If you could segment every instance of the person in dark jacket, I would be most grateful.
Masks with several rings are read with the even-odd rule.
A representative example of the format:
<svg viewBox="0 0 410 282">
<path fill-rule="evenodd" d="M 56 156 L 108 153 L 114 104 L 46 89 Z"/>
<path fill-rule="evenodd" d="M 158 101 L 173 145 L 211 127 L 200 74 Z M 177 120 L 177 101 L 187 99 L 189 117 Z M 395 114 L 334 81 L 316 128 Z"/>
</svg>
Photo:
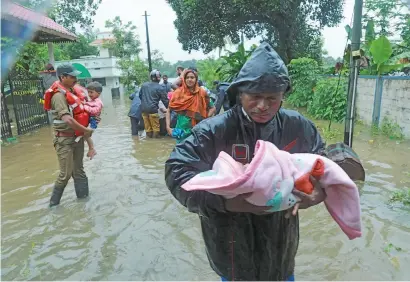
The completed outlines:
<svg viewBox="0 0 410 282">
<path fill-rule="evenodd" d="M 162 80 L 163 78 L 163 81 L 161 85 L 163 85 L 165 89 L 165 90 L 167 93 L 171 91 L 172 91 L 171 84 L 168 80 L 168 76 L 167 75 L 163 75 Z"/>
<path fill-rule="evenodd" d="M 139 97 L 139 91 L 138 89 L 128 97 L 130 98 L 128 99 L 132 100 L 132 101 L 128 115 L 130 117 L 131 127 L 131 132 L 133 136 L 139 136 L 141 139 L 143 136 L 144 128 L 144 124 L 141 111 L 141 101 Z"/>
<path fill-rule="evenodd" d="M 229 101 L 227 93 L 227 89 L 229 88 L 230 84 L 231 83 L 225 82 L 218 83 L 216 89 L 217 94 L 217 98 L 215 106 L 216 108 L 216 114 L 217 112 L 218 114 L 223 106 L 224 112 L 228 111 L 230 107 L 229 105 Z"/>
<path fill-rule="evenodd" d="M 294 190 L 294 194 L 302 200 L 292 210 L 280 212 L 268 212 L 269 207 L 254 206 L 246 201 L 247 194 L 230 199 L 204 191 L 195 191 L 187 192 L 180 186 L 199 173 L 211 169 L 220 152 L 224 151 L 240 162 L 249 163 L 253 158 L 256 140 L 270 141 L 279 148 L 294 153 L 308 153 L 321 154 L 325 145 L 314 124 L 296 111 L 281 109 L 283 95 L 290 90 L 290 82 L 287 69 L 283 61 L 270 45 L 263 43 L 254 52 L 228 90 L 228 95 L 239 97 L 239 104 L 222 114 L 201 122 L 193 128 L 191 135 L 175 147 L 165 165 L 165 178 L 167 186 L 174 197 L 191 212 L 198 214 L 201 222 L 202 232 L 208 258 L 212 269 L 224 280 L 271 281 L 275 280 L 288 281 L 294 280 L 295 258 L 299 242 L 299 231 L 298 208 L 306 208 L 318 204 L 325 199 L 325 195 L 318 182 L 312 179 L 315 187 L 311 196 Z"/>
<path fill-rule="evenodd" d="M 151 81 L 144 83 L 141 87 L 139 94 L 141 101 L 141 109 L 142 115 L 144 122 L 145 130 L 148 137 L 152 138 L 158 138 L 160 133 L 160 124 L 158 112 L 159 108 L 159 101 L 162 101 L 165 107 L 168 108 L 168 102 L 167 93 L 162 85 L 159 84 L 161 78 L 161 74 L 158 70 L 154 70 L 150 73 Z"/>
</svg>

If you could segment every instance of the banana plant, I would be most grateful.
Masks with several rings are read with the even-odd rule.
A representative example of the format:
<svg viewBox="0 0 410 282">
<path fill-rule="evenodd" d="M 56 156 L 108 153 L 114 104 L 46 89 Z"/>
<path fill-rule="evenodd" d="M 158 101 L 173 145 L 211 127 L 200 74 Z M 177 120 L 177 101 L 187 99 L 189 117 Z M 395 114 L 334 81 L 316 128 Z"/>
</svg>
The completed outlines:
<svg viewBox="0 0 410 282">
<path fill-rule="evenodd" d="M 403 53 L 392 57 L 393 51 L 392 45 L 388 38 L 382 35 L 370 43 L 369 53 L 371 54 L 371 62 L 369 67 L 361 72 L 361 74 L 374 74 L 381 75 L 396 70 L 400 70 L 407 65 L 400 63 L 400 59 L 404 58 L 406 55 Z"/>
<path fill-rule="evenodd" d="M 228 55 L 220 57 L 225 61 L 216 71 L 224 81 L 231 82 L 237 77 L 241 69 L 256 48 L 256 45 L 253 45 L 250 50 L 245 50 L 243 42 L 239 44 L 236 52 L 227 51 Z"/>
<path fill-rule="evenodd" d="M 393 56 L 393 46 L 386 36 L 382 35 L 377 38 L 376 39 L 374 27 L 374 21 L 369 20 L 366 27 L 365 39 L 365 43 L 363 47 L 364 52 L 370 55 L 370 63 L 367 69 L 362 70 L 360 74 L 374 74 L 381 75 L 395 70 L 399 70 L 406 66 L 404 59 L 409 58 L 409 52 L 404 52 Z"/>
</svg>

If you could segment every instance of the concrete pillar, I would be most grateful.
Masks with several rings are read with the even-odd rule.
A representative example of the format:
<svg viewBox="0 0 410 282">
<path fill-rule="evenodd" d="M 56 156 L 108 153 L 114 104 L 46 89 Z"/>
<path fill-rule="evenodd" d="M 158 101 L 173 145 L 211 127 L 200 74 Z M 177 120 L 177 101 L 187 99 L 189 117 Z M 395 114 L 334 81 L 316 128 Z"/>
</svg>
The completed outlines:
<svg viewBox="0 0 410 282">
<path fill-rule="evenodd" d="M 51 42 L 47 42 L 48 49 L 49 63 L 51 63 L 55 68 L 55 63 L 54 52 L 53 43 Z"/>
</svg>

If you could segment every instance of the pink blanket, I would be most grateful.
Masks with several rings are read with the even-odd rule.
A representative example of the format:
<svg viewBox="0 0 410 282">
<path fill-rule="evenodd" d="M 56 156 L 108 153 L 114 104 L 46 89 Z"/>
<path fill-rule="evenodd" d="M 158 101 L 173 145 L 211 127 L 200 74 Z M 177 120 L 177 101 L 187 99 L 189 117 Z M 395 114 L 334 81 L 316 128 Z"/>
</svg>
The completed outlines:
<svg viewBox="0 0 410 282">
<path fill-rule="evenodd" d="M 243 165 L 235 161 L 231 156 L 224 152 L 220 153 L 211 170 L 199 174 L 184 184 L 182 188 L 187 191 L 200 190 L 205 190 L 214 194 L 221 195 L 228 199 L 244 193 L 254 192 L 246 201 L 259 206 L 270 206 L 272 211 L 279 211 L 288 209 L 295 205 L 300 199 L 291 193 L 294 188 L 307 193 L 312 193 L 313 186 L 309 179 L 310 174 L 317 177 L 327 196 L 324 202 L 330 214 L 350 239 L 361 237 L 361 214 L 359 194 L 358 189 L 355 184 L 344 171 L 334 162 L 324 157 L 312 154 L 302 153 L 293 154 L 280 150 L 272 143 L 259 140 L 256 144 L 255 155 L 250 164 Z"/>
</svg>

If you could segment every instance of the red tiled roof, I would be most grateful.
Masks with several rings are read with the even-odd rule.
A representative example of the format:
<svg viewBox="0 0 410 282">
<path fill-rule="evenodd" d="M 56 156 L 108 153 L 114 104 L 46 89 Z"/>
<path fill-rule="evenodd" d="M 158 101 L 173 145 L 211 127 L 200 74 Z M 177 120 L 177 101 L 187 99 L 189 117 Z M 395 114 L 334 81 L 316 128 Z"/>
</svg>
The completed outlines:
<svg viewBox="0 0 410 282">
<path fill-rule="evenodd" d="M 69 31 L 65 28 L 54 21 L 48 17 L 42 14 L 20 5 L 9 1 L 3 1 L 6 3 L 2 3 L 2 12 L 1 17 L 8 19 L 14 19 L 18 20 L 23 21 L 37 25 L 37 29 L 43 32 L 52 34 L 69 40 L 73 40 L 77 39 L 77 36 Z"/>
<path fill-rule="evenodd" d="M 90 43 L 91 46 L 101 45 L 106 42 L 109 41 L 115 41 L 115 39 L 113 38 L 107 38 L 103 39 L 97 39 Z"/>
</svg>

